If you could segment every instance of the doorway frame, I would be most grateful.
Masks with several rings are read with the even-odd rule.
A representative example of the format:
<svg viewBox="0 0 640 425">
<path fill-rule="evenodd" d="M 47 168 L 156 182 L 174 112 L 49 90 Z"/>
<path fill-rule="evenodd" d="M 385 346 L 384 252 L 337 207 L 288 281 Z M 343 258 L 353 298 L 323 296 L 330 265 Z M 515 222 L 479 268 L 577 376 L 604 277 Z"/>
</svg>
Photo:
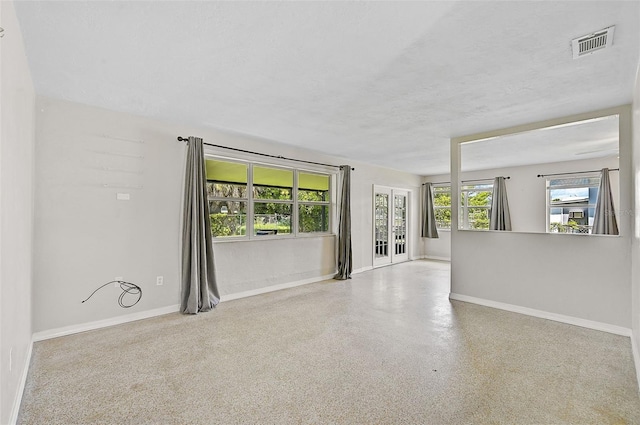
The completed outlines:
<svg viewBox="0 0 640 425">
<path fill-rule="evenodd" d="M 383 267 L 411 260 L 411 244 L 412 240 L 411 227 L 411 203 L 412 189 L 372 184 L 372 228 L 371 228 L 372 242 L 370 247 L 371 251 L 373 268 Z M 375 247 L 376 239 L 376 222 L 375 218 L 376 210 L 376 193 L 385 193 L 390 195 L 388 206 L 388 237 L 389 261 L 382 263 L 376 257 Z M 395 254 L 395 243 L 391 235 L 393 234 L 393 222 L 395 214 L 394 200 L 396 194 L 402 194 L 406 196 L 406 252 L 402 254 Z"/>
</svg>

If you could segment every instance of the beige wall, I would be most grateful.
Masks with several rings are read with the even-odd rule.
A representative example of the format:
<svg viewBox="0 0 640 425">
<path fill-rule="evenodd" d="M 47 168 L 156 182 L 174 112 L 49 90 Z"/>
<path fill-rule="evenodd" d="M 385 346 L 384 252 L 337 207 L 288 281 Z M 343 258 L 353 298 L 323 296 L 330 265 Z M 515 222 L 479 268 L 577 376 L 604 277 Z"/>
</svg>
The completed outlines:
<svg viewBox="0 0 640 425">
<path fill-rule="evenodd" d="M 5 30 L 0 49 L 0 90 L 2 94 L 0 102 L 0 359 L 0 423 L 6 424 L 15 419 L 19 405 L 20 388 L 27 366 L 32 332 L 31 313 L 33 198 L 34 92 L 20 31 L 12 2 L 2 1 L 0 5 L 0 26 Z"/>
<path fill-rule="evenodd" d="M 176 136 L 196 135 L 211 143 L 289 157 L 340 165 L 345 160 L 250 137 L 169 123 L 58 100 L 39 98 L 37 110 L 36 163 L 36 186 L 34 330 L 38 332 L 78 325 L 171 306 L 179 303 L 180 229 L 185 144 L 176 141 Z M 335 238 L 331 236 L 214 243 L 214 251 L 221 297 L 273 286 L 309 280 L 334 273 L 335 268 Z M 372 184 L 379 184 L 410 189 L 414 197 L 418 194 L 419 176 L 356 163 L 352 174 L 352 231 L 354 270 L 372 267 Z M 143 287 L 143 297 L 139 304 L 126 311 L 117 305 L 119 290 L 112 287 L 104 288 L 84 304 L 79 303 L 99 286 L 119 276 Z M 411 226 L 417 228 L 419 203 L 412 197 Z M 417 236 L 410 248 L 413 257 L 422 255 Z M 129 193 L 130 201 L 117 201 L 116 193 Z M 154 284 L 158 275 L 164 276 L 164 286 Z"/>
<path fill-rule="evenodd" d="M 597 236 L 565 235 L 501 232 L 481 232 L 452 230 L 452 293 L 484 300 L 517 306 L 599 323 L 623 331 L 631 328 L 631 257 L 632 221 L 629 212 L 631 208 L 631 138 L 629 108 L 620 108 L 620 184 L 619 223 L 621 236 Z M 462 138 L 452 141 L 452 180 L 458 180 L 459 167 L 457 142 L 466 141 Z M 543 124 L 548 125 L 560 124 L 563 120 L 559 118 Z M 587 118 L 590 114 L 573 117 L 579 119 Z"/>
</svg>

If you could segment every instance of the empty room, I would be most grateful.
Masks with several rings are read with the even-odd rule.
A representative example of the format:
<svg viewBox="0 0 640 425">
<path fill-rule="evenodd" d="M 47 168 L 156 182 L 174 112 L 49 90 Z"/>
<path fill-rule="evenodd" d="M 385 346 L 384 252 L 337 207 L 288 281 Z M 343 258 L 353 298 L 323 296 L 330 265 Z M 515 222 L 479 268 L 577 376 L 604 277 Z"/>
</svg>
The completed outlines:
<svg viewBox="0 0 640 425">
<path fill-rule="evenodd" d="M 34 1 L 0 1 L 0 424 L 625 424 L 640 424 L 640 1 Z"/>
</svg>

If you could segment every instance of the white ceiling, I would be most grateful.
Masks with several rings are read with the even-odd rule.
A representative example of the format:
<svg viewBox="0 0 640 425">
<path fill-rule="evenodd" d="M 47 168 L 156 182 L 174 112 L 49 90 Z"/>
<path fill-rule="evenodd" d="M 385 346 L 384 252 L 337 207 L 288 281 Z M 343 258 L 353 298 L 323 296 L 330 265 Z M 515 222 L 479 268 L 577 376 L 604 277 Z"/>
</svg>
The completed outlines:
<svg viewBox="0 0 640 425">
<path fill-rule="evenodd" d="M 461 171 L 468 171 L 569 161 L 584 160 L 598 158 L 619 157 L 619 119 L 617 114 L 611 116 L 576 122 L 519 133 L 461 144 Z"/>
<path fill-rule="evenodd" d="M 640 1 L 444 2 L 339 2 L 87 1 L 21 1 L 16 4 L 37 94 L 104 107 L 114 110 L 233 131 L 423 175 L 446 173 L 449 168 L 449 138 L 630 103 L 640 51 Z M 572 60 L 570 40 L 611 25 L 616 25 L 613 47 L 588 56 Z"/>
</svg>

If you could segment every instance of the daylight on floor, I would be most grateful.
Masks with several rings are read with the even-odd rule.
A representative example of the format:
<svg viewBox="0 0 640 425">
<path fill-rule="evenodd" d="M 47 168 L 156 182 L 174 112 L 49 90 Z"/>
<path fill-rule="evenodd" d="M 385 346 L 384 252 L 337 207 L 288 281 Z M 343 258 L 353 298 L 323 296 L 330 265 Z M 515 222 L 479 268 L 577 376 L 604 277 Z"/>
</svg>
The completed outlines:
<svg viewBox="0 0 640 425">
<path fill-rule="evenodd" d="M 4 1 L 0 4 L 0 424 L 359 424 L 640 424 L 640 179 L 640 1 L 313 1 Z"/>
</svg>

